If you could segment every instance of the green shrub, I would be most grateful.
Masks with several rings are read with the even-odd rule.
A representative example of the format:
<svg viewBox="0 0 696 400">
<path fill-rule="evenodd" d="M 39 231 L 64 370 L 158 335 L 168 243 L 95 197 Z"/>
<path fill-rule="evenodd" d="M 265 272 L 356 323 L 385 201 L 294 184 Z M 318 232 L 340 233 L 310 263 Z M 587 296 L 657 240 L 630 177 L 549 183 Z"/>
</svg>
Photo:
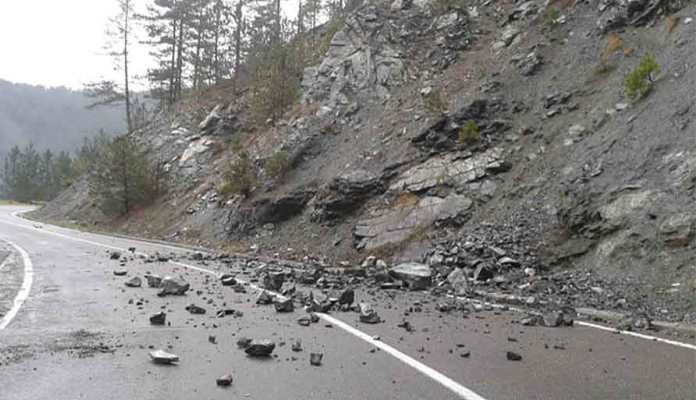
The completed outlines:
<svg viewBox="0 0 696 400">
<path fill-rule="evenodd" d="M 629 74 L 625 77 L 625 90 L 627 98 L 634 100 L 638 100 L 646 96 L 652 90 L 653 84 L 653 74 L 659 74 L 660 70 L 660 67 L 653 56 L 648 54 L 643 58 L 638 66 Z"/>
<path fill-rule="evenodd" d="M 229 169 L 225 172 L 223 185 L 219 190 L 222 195 L 234 195 L 239 194 L 248 197 L 256 184 L 256 177 L 255 170 L 249 155 L 246 151 L 240 151 L 238 160 L 230 164 Z"/>
<path fill-rule="evenodd" d="M 464 125 L 459 131 L 459 142 L 462 144 L 469 144 L 478 142 L 481 140 L 481 136 L 479 128 L 474 121 L 467 121 Z"/>
<path fill-rule="evenodd" d="M 268 174 L 268 176 L 275 180 L 281 179 L 288 171 L 290 167 L 290 163 L 288 154 L 284 151 L 278 151 L 265 161 L 265 165 L 266 171 Z"/>
<path fill-rule="evenodd" d="M 554 7 L 548 7 L 544 15 L 544 22 L 546 26 L 550 28 L 554 27 L 559 24 L 559 22 L 561 15 L 559 11 L 559 10 Z"/>
</svg>

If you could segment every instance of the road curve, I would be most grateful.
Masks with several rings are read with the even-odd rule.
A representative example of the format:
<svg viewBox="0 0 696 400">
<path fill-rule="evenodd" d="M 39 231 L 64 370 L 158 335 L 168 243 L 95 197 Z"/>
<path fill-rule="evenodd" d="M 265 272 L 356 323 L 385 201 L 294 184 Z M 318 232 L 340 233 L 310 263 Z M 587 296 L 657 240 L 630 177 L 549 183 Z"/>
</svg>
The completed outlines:
<svg viewBox="0 0 696 400">
<path fill-rule="evenodd" d="M 359 292 L 359 297 L 373 302 L 385 322 L 377 325 L 360 324 L 353 313 L 335 313 L 334 319 L 303 328 L 295 321 L 302 313 L 278 314 L 271 308 L 254 305 L 255 293 L 238 294 L 218 284 L 213 273 L 230 271 L 212 263 L 144 263 L 136 257 L 127 263 L 128 277 L 115 277 L 112 272 L 119 265 L 106 256 L 107 249 L 136 247 L 139 252 L 173 251 L 184 255 L 186 251 L 155 244 L 91 234 L 33 223 L 14 216 L 20 207 L 0 207 L 0 238 L 25 250 L 33 265 L 33 284 L 26 300 L 7 327 L 0 331 L 0 400 L 47 399 L 232 399 L 452 399 L 456 398 L 519 399 L 693 399 L 696 392 L 696 351 L 584 327 L 556 328 L 523 327 L 515 322 L 521 316 L 507 311 L 473 313 L 466 319 L 460 313 L 441 314 L 435 310 L 435 299 L 424 293 Z M 122 284 L 129 276 L 142 276 L 145 272 L 183 276 L 194 288 L 186 297 L 160 298 L 149 288 L 127 288 Z M 265 337 L 284 344 L 276 349 L 277 358 L 260 361 L 246 357 L 235 345 L 240 336 Z M 154 366 L 146 356 L 150 348 L 163 348 L 180 356 L 182 361 L 175 367 Z M 25 267 L 0 270 L 0 279 L 23 283 Z M 167 311 L 171 327 L 152 327 L 147 317 L 161 310 Z M 217 388 L 215 378 L 229 371 L 236 378 L 229 389 Z M 242 311 L 243 317 L 214 318 L 214 310 L 224 307 Z M 209 309 L 206 315 L 192 316 L 183 309 L 191 302 Z M 0 291 L 0 305 L 20 292 L 16 284 Z M 309 366 L 309 352 L 324 352 L 323 366 Z M 518 363 L 505 359 L 508 349 L 524 356 Z M 410 333 L 397 326 L 406 317 L 416 329 Z M 289 344 L 300 338 L 304 352 L 292 352 Z M 404 315 L 417 302 L 424 311 Z"/>
</svg>

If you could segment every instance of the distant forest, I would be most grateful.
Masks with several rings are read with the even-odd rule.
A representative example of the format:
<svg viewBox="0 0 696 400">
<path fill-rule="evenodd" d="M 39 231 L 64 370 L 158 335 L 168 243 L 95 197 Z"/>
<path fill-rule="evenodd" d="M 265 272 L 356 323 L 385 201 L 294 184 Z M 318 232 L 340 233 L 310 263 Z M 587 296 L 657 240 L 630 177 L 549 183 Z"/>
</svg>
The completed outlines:
<svg viewBox="0 0 696 400">
<path fill-rule="evenodd" d="M 23 84 L 16 84 L 0 79 L 0 156 L 7 154 L 14 145 L 24 147 L 31 142 L 38 151 L 50 150 L 57 153 L 61 151 L 74 152 L 82 145 L 84 137 L 94 137 L 101 129 L 108 135 L 124 133 L 126 125 L 122 106 L 100 107 L 90 111 L 85 107 L 95 100 L 88 98 L 81 92 L 63 88 L 48 88 Z"/>
</svg>

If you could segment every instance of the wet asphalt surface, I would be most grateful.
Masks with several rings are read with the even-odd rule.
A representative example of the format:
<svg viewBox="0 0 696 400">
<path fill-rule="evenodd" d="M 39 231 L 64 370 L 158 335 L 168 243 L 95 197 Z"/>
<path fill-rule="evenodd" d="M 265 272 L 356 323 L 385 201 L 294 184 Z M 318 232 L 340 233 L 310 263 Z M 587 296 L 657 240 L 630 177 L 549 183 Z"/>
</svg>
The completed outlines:
<svg viewBox="0 0 696 400">
<path fill-rule="evenodd" d="M 0 239 L 10 240 L 28 251 L 34 267 L 34 282 L 29 297 L 8 327 L 0 332 L 0 400 L 58 399 L 453 399 L 459 397 L 438 382 L 376 347 L 323 320 L 304 328 L 295 322 L 305 311 L 279 315 L 271 306 L 256 306 L 253 288 L 242 294 L 220 285 L 213 275 L 169 263 L 144 263 L 136 257 L 125 265 L 129 275 L 120 278 L 112 274 L 120 265 L 107 257 L 107 249 L 83 240 L 124 248 L 133 247 L 145 253 L 173 251 L 157 245 L 95 235 L 35 224 L 12 216 L 17 207 L 0 207 Z M 357 289 L 357 299 L 371 301 L 384 321 L 375 325 L 360 324 L 357 313 L 334 313 L 333 316 L 390 345 L 488 399 L 696 399 L 696 351 L 584 327 L 558 328 L 526 327 L 516 323 L 522 315 L 509 311 L 486 311 L 464 315 L 460 312 L 441 313 L 435 309 L 437 300 L 427 294 Z M 159 298 L 154 288 L 126 288 L 122 282 L 133 276 L 142 276 L 148 272 L 182 277 L 193 286 L 186 296 Z M 274 340 L 277 346 L 271 359 L 251 359 L 235 345 L 241 336 Z M 11 304 L 14 288 L 21 284 L 22 267 L 15 265 L 0 270 L 0 304 Z M 148 351 L 161 348 L 182 358 L 175 366 L 157 366 L 148 359 Z M 239 273 L 245 280 L 253 276 L 253 271 L 232 271 L 227 267 L 181 260 L 186 263 L 214 271 Z M 148 317 L 157 311 L 165 311 L 172 326 L 151 326 Z M 234 375 L 234 383 L 228 388 L 217 387 L 214 379 L 226 373 Z M 323 365 L 316 367 L 309 364 L 309 352 L 324 352 Z M 192 315 L 183 308 L 192 302 L 207 309 L 205 315 Z M 240 310 L 244 316 L 215 318 L 218 309 Z M 506 360 L 507 350 L 521 354 L 522 361 Z M 397 326 L 405 319 L 415 328 L 410 332 Z M 293 352 L 290 345 L 300 339 L 304 351 Z M 415 306 L 423 311 L 408 312 Z"/>
</svg>

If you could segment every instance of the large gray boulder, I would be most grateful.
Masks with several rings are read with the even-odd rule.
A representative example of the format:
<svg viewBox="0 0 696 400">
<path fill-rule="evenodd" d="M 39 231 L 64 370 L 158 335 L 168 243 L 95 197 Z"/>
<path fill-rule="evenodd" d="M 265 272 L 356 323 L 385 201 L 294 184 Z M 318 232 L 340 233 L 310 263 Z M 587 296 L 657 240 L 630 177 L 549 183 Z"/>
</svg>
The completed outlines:
<svg viewBox="0 0 696 400">
<path fill-rule="evenodd" d="M 389 272 L 391 276 L 404 282 L 410 290 L 422 290 L 428 288 L 432 283 L 432 270 L 428 265 L 417 263 L 403 263 L 389 269 Z"/>
</svg>

